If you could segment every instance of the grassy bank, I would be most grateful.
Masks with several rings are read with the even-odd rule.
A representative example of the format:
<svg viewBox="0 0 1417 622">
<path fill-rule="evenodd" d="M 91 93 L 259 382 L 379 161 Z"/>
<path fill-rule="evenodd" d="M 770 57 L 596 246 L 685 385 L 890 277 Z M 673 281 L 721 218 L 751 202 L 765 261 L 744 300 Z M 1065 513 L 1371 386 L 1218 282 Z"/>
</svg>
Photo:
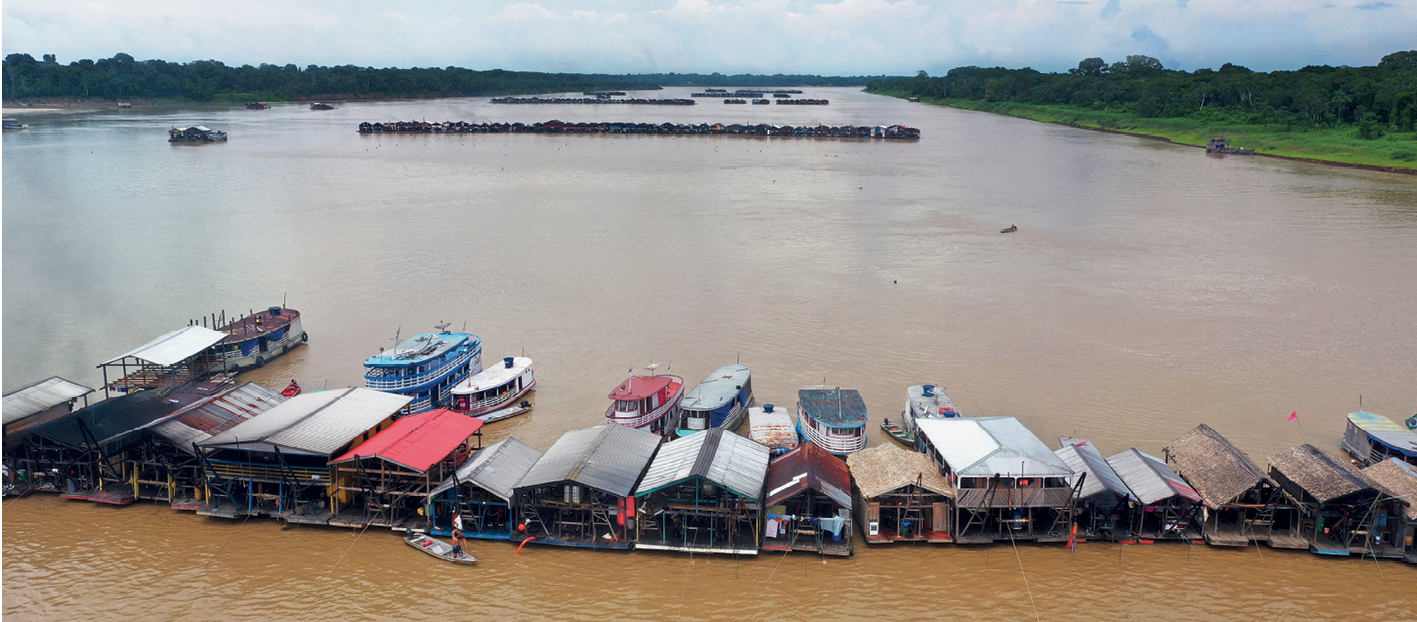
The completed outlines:
<svg viewBox="0 0 1417 622">
<path fill-rule="evenodd" d="M 1093 110 L 1068 106 L 1027 104 L 924 97 L 920 101 L 950 107 L 988 112 L 1089 129 L 1120 132 L 1164 139 L 1180 144 L 1203 147 L 1210 138 L 1224 136 L 1233 145 L 1257 149 L 1258 154 L 1410 174 L 1417 174 L 1417 132 L 1389 133 L 1375 140 L 1359 140 L 1353 127 L 1340 126 L 1336 128 L 1237 124 L 1199 118 L 1142 118 L 1133 114 Z M 882 90 L 876 94 L 905 98 L 913 96 L 907 92 Z"/>
</svg>

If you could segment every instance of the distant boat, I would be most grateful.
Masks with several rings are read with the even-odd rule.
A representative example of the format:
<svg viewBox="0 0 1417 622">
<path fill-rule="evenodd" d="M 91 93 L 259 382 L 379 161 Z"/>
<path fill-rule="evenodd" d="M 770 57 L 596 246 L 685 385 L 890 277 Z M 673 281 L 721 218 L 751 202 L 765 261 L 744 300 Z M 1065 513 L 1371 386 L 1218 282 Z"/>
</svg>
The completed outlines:
<svg viewBox="0 0 1417 622">
<path fill-rule="evenodd" d="M 127 102 L 120 102 L 116 104 L 118 109 L 131 109 L 132 104 Z"/>
<path fill-rule="evenodd" d="M 321 103 L 317 102 L 310 105 L 310 110 L 332 110 L 335 108 L 332 104 L 326 103 Z"/>
<path fill-rule="evenodd" d="M 478 416 L 505 408 L 533 389 L 536 384 L 531 359 L 526 357 L 503 357 L 501 365 L 491 366 L 455 385 L 451 391 L 452 399 L 451 409 L 471 416 Z"/>
<path fill-rule="evenodd" d="M 680 402 L 684 394 L 682 378 L 674 375 L 635 375 L 627 379 L 607 396 L 614 402 L 606 409 L 605 418 L 607 423 L 615 423 L 652 432 L 664 436 L 672 435 L 678 426 L 681 413 Z M 653 364 L 647 367 L 653 371 L 659 365 Z"/>
<path fill-rule="evenodd" d="M 169 142 L 176 143 L 198 143 L 225 142 L 228 136 L 224 131 L 213 130 L 204 126 L 192 126 L 182 129 L 174 128 L 169 131 Z"/>
<path fill-rule="evenodd" d="M 683 412 L 682 422 L 677 431 L 677 436 L 685 436 L 712 428 L 723 427 L 731 430 L 736 428 L 753 402 L 750 368 L 740 364 L 731 364 L 719 368 L 686 394 L 680 406 Z"/>
<path fill-rule="evenodd" d="M 1008 227 L 1000 230 L 1000 233 L 1007 233 L 1016 232 L 1018 229 L 1016 225 L 1012 225 Z"/>
<path fill-rule="evenodd" d="M 257 110 L 270 109 L 270 104 L 263 102 L 250 102 L 244 105 L 246 109 Z"/>
<path fill-rule="evenodd" d="M 1255 155 L 1255 149 L 1246 149 L 1235 147 L 1230 147 L 1227 140 L 1223 138 L 1215 138 L 1209 140 L 1206 148 L 1206 153 L 1217 154 L 1240 155 Z"/>
<path fill-rule="evenodd" d="M 25 129 L 29 126 L 14 119 L 3 119 L 2 123 L 4 130 L 16 130 Z"/>
</svg>

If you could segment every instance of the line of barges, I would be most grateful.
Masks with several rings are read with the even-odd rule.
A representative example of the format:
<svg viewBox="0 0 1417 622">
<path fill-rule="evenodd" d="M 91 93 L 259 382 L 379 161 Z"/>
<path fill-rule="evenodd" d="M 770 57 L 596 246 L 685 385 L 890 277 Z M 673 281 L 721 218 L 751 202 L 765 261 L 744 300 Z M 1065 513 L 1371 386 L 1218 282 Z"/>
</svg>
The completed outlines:
<svg viewBox="0 0 1417 622">
<path fill-rule="evenodd" d="M 535 97 L 505 97 L 493 98 L 488 101 L 494 104 L 598 104 L 651 105 L 686 106 L 696 105 L 697 101 L 687 98 L 635 98 L 619 99 L 596 97 L 584 98 L 547 98 Z"/>
<path fill-rule="evenodd" d="M 436 122 L 419 122 L 401 121 L 360 123 L 357 129 L 360 134 L 404 133 L 543 133 L 566 134 L 643 134 L 666 135 L 733 135 L 783 137 L 842 138 L 920 139 L 920 129 L 901 125 L 854 126 L 745 124 L 702 123 L 696 124 L 609 122 L 563 122 L 555 119 L 546 122 L 526 123 L 474 123 L 458 121 Z"/>
</svg>

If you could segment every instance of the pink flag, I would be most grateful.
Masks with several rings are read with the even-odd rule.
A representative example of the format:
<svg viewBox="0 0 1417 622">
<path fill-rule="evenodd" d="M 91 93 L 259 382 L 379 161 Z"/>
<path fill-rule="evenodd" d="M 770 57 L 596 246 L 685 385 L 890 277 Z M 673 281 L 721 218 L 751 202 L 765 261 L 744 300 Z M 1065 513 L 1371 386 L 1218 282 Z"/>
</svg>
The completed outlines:
<svg viewBox="0 0 1417 622">
<path fill-rule="evenodd" d="M 1286 421 L 1293 421 L 1297 419 L 1297 410 L 1293 412 L 1291 412 L 1291 414 L 1287 417 Z"/>
</svg>

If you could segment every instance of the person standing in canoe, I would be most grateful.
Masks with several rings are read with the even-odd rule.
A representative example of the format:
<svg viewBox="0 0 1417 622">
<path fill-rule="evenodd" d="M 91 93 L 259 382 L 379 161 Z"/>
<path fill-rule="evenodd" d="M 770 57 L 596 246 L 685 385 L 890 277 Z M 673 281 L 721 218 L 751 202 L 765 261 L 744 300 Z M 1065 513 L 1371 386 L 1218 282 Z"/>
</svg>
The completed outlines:
<svg viewBox="0 0 1417 622">
<path fill-rule="evenodd" d="M 452 540 L 452 550 L 451 555 L 455 558 L 460 557 L 463 551 L 463 547 L 465 544 L 465 539 L 461 530 L 455 528 L 452 532 L 451 536 Z"/>
</svg>

